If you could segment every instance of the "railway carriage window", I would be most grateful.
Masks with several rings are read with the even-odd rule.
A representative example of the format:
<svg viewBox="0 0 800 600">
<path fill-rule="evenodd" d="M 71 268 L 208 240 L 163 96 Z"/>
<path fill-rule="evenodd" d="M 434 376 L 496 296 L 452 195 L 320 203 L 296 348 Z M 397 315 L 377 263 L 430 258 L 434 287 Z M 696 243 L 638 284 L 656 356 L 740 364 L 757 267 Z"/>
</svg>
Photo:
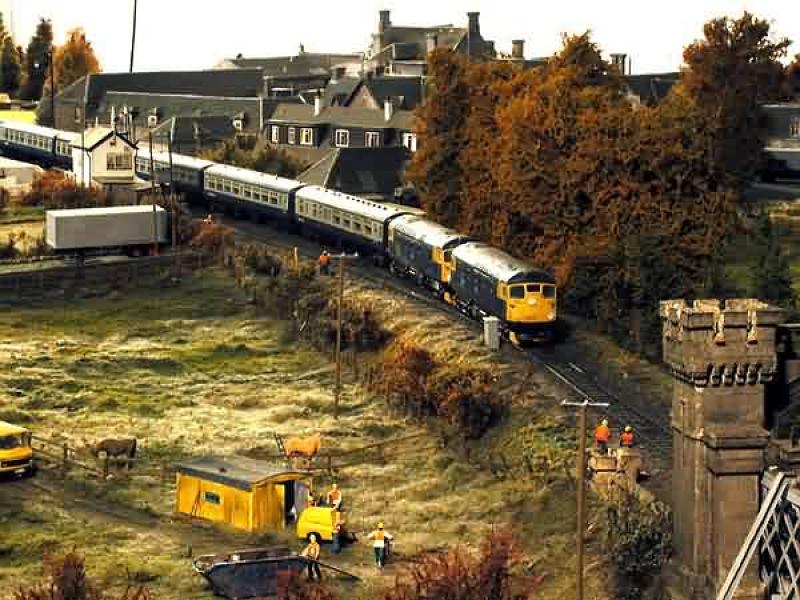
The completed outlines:
<svg viewBox="0 0 800 600">
<path fill-rule="evenodd" d="M 525 296 L 525 287 L 522 285 L 516 285 L 509 288 L 509 297 L 515 299 L 523 299 Z"/>
<path fill-rule="evenodd" d="M 229 181 L 225 180 L 223 182 L 223 190 L 226 192 L 230 193 L 231 191 L 231 184 Z"/>
<path fill-rule="evenodd" d="M 360 232 L 362 229 L 362 227 L 360 223 L 354 222 L 353 225 L 354 230 Z"/>
<path fill-rule="evenodd" d="M 339 216 L 338 215 L 334 215 L 333 218 L 333 223 L 339 225 L 341 222 L 341 220 Z"/>
<path fill-rule="evenodd" d="M 249 199 L 252 199 L 253 197 L 251 188 L 244 187 L 244 196 Z"/>
<path fill-rule="evenodd" d="M 541 285 L 537 284 L 528 284 L 526 287 L 526 291 L 529 293 L 541 293 Z"/>
<path fill-rule="evenodd" d="M 350 219 L 343 219 L 342 223 L 344 227 L 349 229 L 351 227 L 351 223 Z"/>
<path fill-rule="evenodd" d="M 557 287 L 548 285 L 549 286 L 544 286 L 543 294 L 545 298 L 555 298 L 556 294 L 556 288 Z"/>
</svg>

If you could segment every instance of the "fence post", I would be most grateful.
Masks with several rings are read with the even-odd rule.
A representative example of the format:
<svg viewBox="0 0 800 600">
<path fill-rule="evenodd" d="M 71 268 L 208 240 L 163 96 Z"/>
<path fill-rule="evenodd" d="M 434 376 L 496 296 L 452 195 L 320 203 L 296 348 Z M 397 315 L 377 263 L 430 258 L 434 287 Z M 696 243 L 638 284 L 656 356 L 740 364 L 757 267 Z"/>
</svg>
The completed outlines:
<svg viewBox="0 0 800 600">
<path fill-rule="evenodd" d="M 104 457 L 103 466 L 103 480 L 107 480 L 109 473 L 109 457 L 108 453 L 105 453 Z"/>
<path fill-rule="evenodd" d="M 65 479 L 68 471 L 69 449 L 68 444 L 64 443 L 62 449 L 63 454 L 62 461 L 62 475 Z"/>
</svg>

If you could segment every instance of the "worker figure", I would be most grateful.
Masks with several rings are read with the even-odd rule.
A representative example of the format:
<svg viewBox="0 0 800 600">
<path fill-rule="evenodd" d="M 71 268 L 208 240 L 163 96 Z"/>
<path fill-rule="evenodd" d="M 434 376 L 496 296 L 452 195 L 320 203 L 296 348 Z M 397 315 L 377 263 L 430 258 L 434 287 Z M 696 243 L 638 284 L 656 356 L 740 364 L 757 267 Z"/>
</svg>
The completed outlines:
<svg viewBox="0 0 800 600">
<path fill-rule="evenodd" d="M 323 250 L 323 251 L 319 258 L 319 267 L 320 275 L 328 275 L 330 268 L 330 262 L 331 260 L 327 250 Z"/>
<path fill-rule="evenodd" d="M 386 561 L 387 551 L 387 546 L 393 538 L 393 536 L 384 530 L 383 522 L 380 522 L 376 530 L 369 534 L 369 538 L 372 542 L 375 555 L 376 566 L 380 569 L 383 569 Z"/>
<path fill-rule="evenodd" d="M 632 448 L 635 444 L 635 438 L 633 430 L 631 426 L 626 426 L 623 432 L 620 436 L 620 447 Z"/>
<path fill-rule="evenodd" d="M 315 573 L 317 579 L 321 581 L 321 573 L 318 561 L 320 554 L 320 546 L 314 533 L 309 535 L 310 542 L 301 553 L 301 556 L 307 558 L 308 579 L 313 581 Z"/>
<path fill-rule="evenodd" d="M 607 419 L 603 419 L 594 431 L 595 443 L 598 451 L 602 454 L 607 454 L 608 442 L 609 444 L 611 432 L 609 428 Z"/>
<path fill-rule="evenodd" d="M 332 507 L 337 511 L 341 510 L 342 500 L 343 500 L 342 493 L 338 488 L 337 484 L 333 483 L 331 488 L 327 495 L 327 504 Z"/>
<path fill-rule="evenodd" d="M 337 522 L 334 529 L 332 544 L 332 552 L 336 554 L 340 553 L 342 548 L 344 544 L 344 539 L 343 527 L 341 522 Z"/>
</svg>

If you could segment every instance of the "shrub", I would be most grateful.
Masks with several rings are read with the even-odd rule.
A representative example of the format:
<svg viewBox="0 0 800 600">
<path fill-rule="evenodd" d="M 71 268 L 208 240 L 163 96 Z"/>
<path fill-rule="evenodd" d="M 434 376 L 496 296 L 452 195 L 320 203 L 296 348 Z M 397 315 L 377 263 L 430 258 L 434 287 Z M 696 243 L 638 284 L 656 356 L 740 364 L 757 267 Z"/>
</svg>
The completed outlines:
<svg viewBox="0 0 800 600">
<path fill-rule="evenodd" d="M 0 241 L 0 259 L 11 259 L 16 258 L 19 254 L 19 250 L 17 246 L 18 236 L 12 233 L 10 233 L 4 241 Z"/>
<path fill-rule="evenodd" d="M 505 405 L 495 392 L 495 378 L 487 369 L 467 368 L 439 363 L 427 350 L 406 342 L 400 342 L 385 353 L 381 366 L 380 383 L 372 385 L 382 392 L 391 406 L 412 417 L 419 419 L 430 417 L 442 418 L 467 439 L 478 439 L 504 415 Z"/>
<path fill-rule="evenodd" d="M 4 212 L 9 205 L 10 201 L 9 198 L 10 196 L 8 191 L 4 188 L 0 187 L 0 215 Z"/>
<path fill-rule="evenodd" d="M 213 256 L 220 257 L 226 248 L 230 248 L 233 244 L 233 231 L 231 228 L 221 224 L 208 224 L 197 221 L 194 225 L 193 235 L 191 239 L 190 246 L 195 249 L 206 253 Z"/>
<path fill-rule="evenodd" d="M 394 587 L 383 595 L 384 600 L 426 600 L 434 598 L 438 600 L 525 600 L 532 597 L 533 592 L 541 582 L 541 577 L 522 576 L 513 574 L 518 562 L 513 537 L 507 528 L 487 536 L 477 554 L 469 554 L 460 549 L 454 549 L 442 554 L 429 554 L 418 559 L 398 578 Z"/>
<path fill-rule="evenodd" d="M 323 585 L 319 583 L 308 582 L 303 575 L 295 574 L 288 572 L 278 572 L 278 597 L 281 600 L 338 600 L 337 596 Z"/>
<path fill-rule="evenodd" d="M 621 483 L 614 487 L 607 499 L 607 533 L 606 538 L 607 554 L 612 564 L 617 597 L 621 600 L 639 600 L 657 576 L 671 555 L 672 541 L 671 513 L 668 507 L 655 499 L 643 496 L 636 486 Z"/>
<path fill-rule="evenodd" d="M 130 588 L 121 595 L 111 595 L 100 589 L 88 576 L 85 569 L 84 558 L 73 551 L 61 557 L 51 557 L 45 561 L 45 570 L 47 574 L 47 582 L 29 587 L 22 587 L 15 592 L 13 600 L 154 600 L 153 596 L 143 587 Z"/>
<path fill-rule="evenodd" d="M 104 191 L 95 187 L 82 187 L 74 180 L 57 171 L 47 171 L 36 177 L 31 186 L 31 190 L 20 199 L 21 206 L 39 206 L 48 209 L 63 209 L 89 207 L 107 206 L 111 205 L 111 196 Z"/>
</svg>

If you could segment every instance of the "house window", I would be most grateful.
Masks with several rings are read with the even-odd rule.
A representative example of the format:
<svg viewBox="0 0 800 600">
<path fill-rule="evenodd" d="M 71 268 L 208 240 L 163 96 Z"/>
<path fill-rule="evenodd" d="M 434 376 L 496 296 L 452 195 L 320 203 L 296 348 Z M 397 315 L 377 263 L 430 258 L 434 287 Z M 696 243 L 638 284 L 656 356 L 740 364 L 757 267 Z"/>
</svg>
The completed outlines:
<svg viewBox="0 0 800 600">
<path fill-rule="evenodd" d="M 790 123 L 790 137 L 800 137 L 800 117 L 795 117 Z"/>
<path fill-rule="evenodd" d="M 280 138 L 279 136 L 280 130 L 278 126 L 272 126 L 271 129 L 271 142 L 278 145 Z"/>
<path fill-rule="evenodd" d="M 288 130 L 288 143 L 291 144 L 295 144 L 296 142 L 296 128 L 294 127 L 289 127 Z"/>
<path fill-rule="evenodd" d="M 380 132 L 366 132 L 366 147 L 380 147 Z"/>
<path fill-rule="evenodd" d="M 204 494 L 204 501 L 210 504 L 219 505 L 221 504 L 221 499 L 219 495 L 213 492 L 206 491 Z"/>
<path fill-rule="evenodd" d="M 313 128 L 302 128 L 300 132 L 301 136 L 300 141 L 301 145 L 306 145 L 308 146 L 313 144 Z"/>
<path fill-rule="evenodd" d="M 128 153 L 109 153 L 107 156 L 107 171 L 120 171 L 132 169 L 132 154 Z"/>
<path fill-rule="evenodd" d="M 338 129 L 335 133 L 335 145 L 338 147 L 348 147 L 350 143 L 350 134 L 349 130 Z"/>
<path fill-rule="evenodd" d="M 403 146 L 412 152 L 416 152 L 417 148 L 417 138 L 416 134 L 412 133 L 404 133 L 402 137 Z"/>
</svg>

